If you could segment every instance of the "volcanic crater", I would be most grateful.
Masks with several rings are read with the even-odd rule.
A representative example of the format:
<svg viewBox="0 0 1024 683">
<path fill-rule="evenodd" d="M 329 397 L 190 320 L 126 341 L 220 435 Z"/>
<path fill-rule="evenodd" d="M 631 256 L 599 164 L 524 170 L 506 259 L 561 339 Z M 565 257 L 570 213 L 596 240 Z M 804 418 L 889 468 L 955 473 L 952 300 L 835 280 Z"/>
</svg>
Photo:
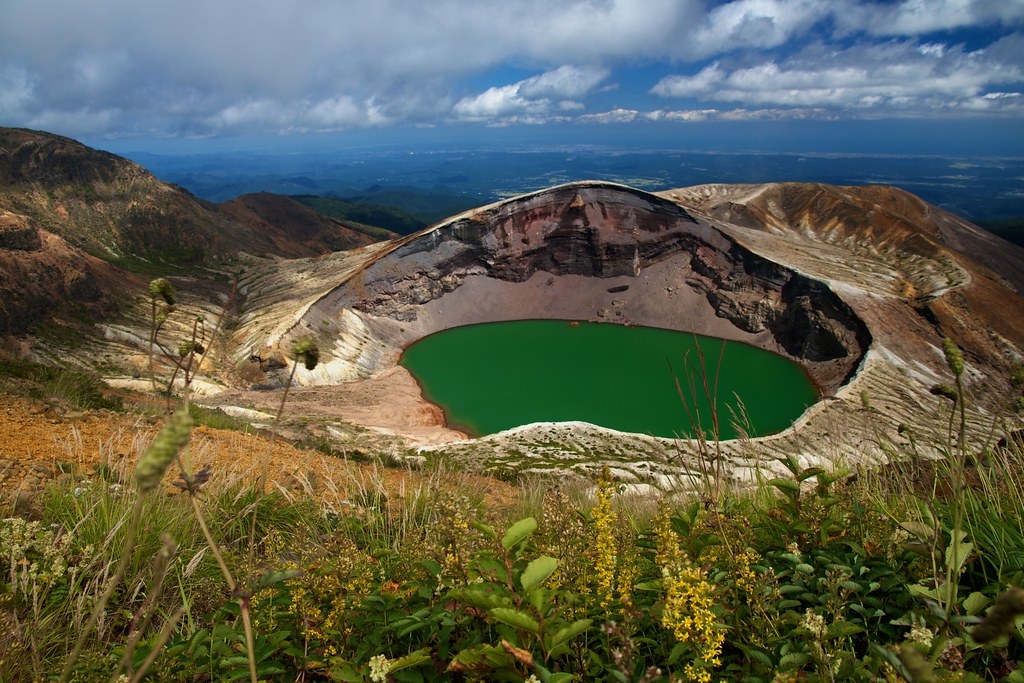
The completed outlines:
<svg viewBox="0 0 1024 683">
<path fill-rule="evenodd" d="M 291 373 L 290 345 L 308 336 L 318 340 L 322 363 L 312 371 L 298 367 L 291 399 L 296 411 L 322 419 L 342 418 L 420 449 L 515 471 L 589 469 L 614 460 L 623 476 L 658 480 L 672 461 L 689 463 L 684 442 L 615 433 L 586 424 L 540 424 L 471 440 L 445 427 L 441 411 L 422 399 L 417 384 L 398 362 L 403 348 L 426 335 L 460 325 L 523 319 L 587 320 L 679 330 L 748 343 L 792 359 L 804 367 L 825 398 L 783 435 L 756 440 L 761 453 L 751 454 L 748 443 L 724 445 L 726 455 L 738 469 L 786 448 L 812 459 L 841 457 L 864 444 L 859 436 L 922 419 L 936 408 L 927 388 L 942 378 L 941 339 L 949 335 L 967 344 L 980 374 L 996 380 L 1020 354 L 1021 324 L 984 322 L 996 293 L 1010 309 L 1022 310 L 1015 280 L 1020 254 L 1011 250 L 1001 263 L 982 264 L 952 246 L 989 238 L 974 226 L 890 187 L 884 205 L 875 189 L 807 185 L 705 186 L 652 194 L 613 183 L 580 181 L 468 211 L 411 236 L 360 250 L 295 261 L 274 261 L 249 268 L 241 285 L 246 301 L 234 339 L 237 363 L 247 357 L 262 360 L 259 391 L 229 392 L 204 399 L 216 405 L 236 404 L 270 412 L 275 394 L 264 389 L 283 385 Z M 799 444 L 818 429 L 817 445 Z M 836 443 L 821 449 L 822 437 L 835 437 Z M 925 215 L 907 217 L 911 207 Z"/>
</svg>

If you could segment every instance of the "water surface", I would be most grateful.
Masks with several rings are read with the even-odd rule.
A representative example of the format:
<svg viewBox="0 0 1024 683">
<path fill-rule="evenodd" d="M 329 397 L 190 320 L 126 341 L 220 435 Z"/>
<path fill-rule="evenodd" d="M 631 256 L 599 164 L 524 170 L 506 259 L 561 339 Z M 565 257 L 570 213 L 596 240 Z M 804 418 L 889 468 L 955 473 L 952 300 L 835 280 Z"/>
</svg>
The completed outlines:
<svg viewBox="0 0 1024 683">
<path fill-rule="evenodd" d="M 477 437 L 534 422 L 584 421 L 617 430 L 666 437 L 695 435 L 697 424 L 710 437 L 714 434 L 716 414 L 720 439 L 737 437 L 736 421 L 752 436 L 774 433 L 789 427 L 818 397 L 815 388 L 801 368 L 790 360 L 745 344 L 662 329 L 552 320 L 531 320 L 464 326 L 430 335 L 407 348 L 400 361 L 420 383 L 425 398 L 443 408 L 448 425 Z"/>
</svg>

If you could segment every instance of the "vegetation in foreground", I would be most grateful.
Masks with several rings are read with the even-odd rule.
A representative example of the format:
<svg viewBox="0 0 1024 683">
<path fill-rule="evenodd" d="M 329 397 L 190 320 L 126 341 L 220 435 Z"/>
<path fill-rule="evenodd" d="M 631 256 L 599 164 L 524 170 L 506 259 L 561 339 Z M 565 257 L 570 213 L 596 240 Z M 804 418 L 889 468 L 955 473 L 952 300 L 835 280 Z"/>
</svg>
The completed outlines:
<svg viewBox="0 0 1024 683">
<path fill-rule="evenodd" d="M 112 463 L 94 480 L 59 484 L 47 490 L 39 517 L 0 520 L 0 679 L 14 681 L 569 681 L 1024 681 L 1024 488 L 1021 443 L 967 443 L 962 355 L 950 342 L 945 350 L 954 384 L 937 387 L 936 438 L 946 457 L 924 462 L 913 456 L 926 435 L 906 433 L 904 445 L 891 444 L 894 464 L 880 471 L 830 472 L 785 458 L 790 476 L 763 480 L 752 491 L 724 487 L 712 448 L 707 449 L 703 490 L 669 492 L 657 501 L 624 496 L 608 472 L 592 488 L 524 481 L 520 503 L 498 509 L 455 474 L 437 468 L 415 491 L 388 492 L 381 477 L 355 481 L 346 496 L 299 496 L 267 488 L 258 470 L 246 486 L 219 486 L 217 471 L 185 469 L 192 419 L 186 402 L 167 418 L 164 429 L 133 462 Z M 194 340 L 179 347 L 179 369 L 187 376 L 203 346 Z M 309 367 L 317 364 L 316 346 L 300 342 L 293 353 Z M 152 293 L 172 306 L 174 297 L 157 286 Z M 999 418 L 998 432 L 1014 424 Z"/>
</svg>

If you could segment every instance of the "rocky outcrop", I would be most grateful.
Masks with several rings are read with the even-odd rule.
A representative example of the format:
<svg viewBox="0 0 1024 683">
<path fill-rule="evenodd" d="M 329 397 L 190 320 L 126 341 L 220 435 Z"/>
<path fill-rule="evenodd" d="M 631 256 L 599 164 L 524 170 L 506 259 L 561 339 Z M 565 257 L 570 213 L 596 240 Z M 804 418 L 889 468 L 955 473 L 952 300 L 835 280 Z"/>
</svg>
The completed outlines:
<svg viewBox="0 0 1024 683">
<path fill-rule="evenodd" d="M 42 245 L 38 230 L 30 224 L 27 218 L 7 211 L 0 210 L 0 249 L 20 251 L 31 251 L 38 250 Z"/>
<path fill-rule="evenodd" d="M 27 217 L 7 212 L 0 212 L 0 336 L 30 332 L 42 322 L 49 320 L 72 326 L 106 318 L 118 312 L 114 293 L 126 285 L 124 275 L 111 266 L 72 247 L 60 237 L 37 229 Z"/>
</svg>

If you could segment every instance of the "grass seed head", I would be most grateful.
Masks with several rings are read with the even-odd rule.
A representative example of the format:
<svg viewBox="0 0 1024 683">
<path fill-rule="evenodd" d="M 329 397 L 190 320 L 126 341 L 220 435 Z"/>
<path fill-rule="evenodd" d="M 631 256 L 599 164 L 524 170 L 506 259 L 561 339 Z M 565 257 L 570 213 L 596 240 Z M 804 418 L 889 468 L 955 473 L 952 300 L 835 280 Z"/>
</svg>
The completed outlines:
<svg viewBox="0 0 1024 683">
<path fill-rule="evenodd" d="M 1009 632 L 1013 626 L 1017 616 L 1024 614 L 1024 589 L 1012 587 L 997 597 L 995 604 L 982 621 L 972 630 L 971 635 L 975 641 L 982 644 L 990 642 Z"/>
<path fill-rule="evenodd" d="M 301 357 L 307 370 L 312 370 L 317 366 L 319 359 L 319 350 L 317 344 L 309 338 L 296 341 L 292 348 L 293 357 L 298 361 Z"/>
<path fill-rule="evenodd" d="M 155 299 L 158 297 L 163 299 L 165 303 L 172 307 L 175 303 L 175 294 L 173 286 L 164 278 L 158 278 L 151 281 L 149 287 L 151 296 Z"/>
<path fill-rule="evenodd" d="M 961 349 L 948 337 L 943 340 L 943 349 L 947 364 L 956 377 L 962 376 L 964 369 L 964 358 Z"/>
<path fill-rule="evenodd" d="M 187 406 L 181 406 L 170 418 L 141 457 L 136 467 L 136 478 L 140 491 L 150 491 L 158 486 L 168 466 L 188 441 L 193 424 Z"/>
</svg>

